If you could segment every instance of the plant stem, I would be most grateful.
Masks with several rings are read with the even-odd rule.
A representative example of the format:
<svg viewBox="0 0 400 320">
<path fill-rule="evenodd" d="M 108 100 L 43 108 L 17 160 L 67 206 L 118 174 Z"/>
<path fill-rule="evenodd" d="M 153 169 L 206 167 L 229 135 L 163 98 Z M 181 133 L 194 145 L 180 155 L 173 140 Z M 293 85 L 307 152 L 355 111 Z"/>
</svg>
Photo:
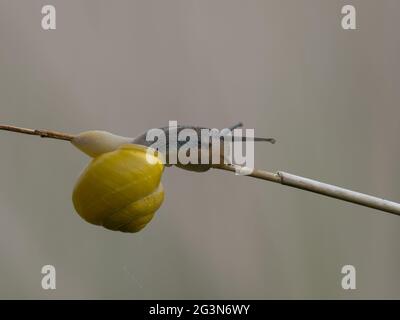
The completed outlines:
<svg viewBox="0 0 400 320">
<path fill-rule="evenodd" d="M 76 136 L 69 134 L 63 133 L 55 131 L 44 130 L 30 129 L 13 126 L 7 125 L 0 125 L 0 130 L 10 131 L 20 133 L 39 136 L 43 138 L 49 138 L 68 141 L 70 141 Z"/>
<path fill-rule="evenodd" d="M 353 191 L 307 178 L 280 171 L 273 173 L 267 171 L 254 169 L 251 174 L 246 175 L 251 177 L 277 183 L 288 186 L 323 195 L 345 201 L 372 208 L 397 215 L 400 215 L 400 204 L 376 197 Z M 75 136 L 70 134 L 54 131 L 31 129 L 22 128 L 8 125 L 0 125 L 0 130 L 10 131 L 19 133 L 39 136 L 43 138 L 49 138 L 68 141 L 71 141 Z M 234 172 L 245 168 L 239 166 L 223 164 L 224 165 L 215 165 L 214 168 Z"/>
<path fill-rule="evenodd" d="M 303 177 L 280 171 L 273 173 L 262 170 L 255 169 L 249 176 L 255 178 L 269 181 L 323 195 L 345 201 L 376 209 L 382 211 L 397 215 L 400 215 L 400 204 L 395 202 L 390 201 L 350 190 Z M 236 172 L 240 167 L 232 165 L 218 165 L 213 168 Z"/>
</svg>

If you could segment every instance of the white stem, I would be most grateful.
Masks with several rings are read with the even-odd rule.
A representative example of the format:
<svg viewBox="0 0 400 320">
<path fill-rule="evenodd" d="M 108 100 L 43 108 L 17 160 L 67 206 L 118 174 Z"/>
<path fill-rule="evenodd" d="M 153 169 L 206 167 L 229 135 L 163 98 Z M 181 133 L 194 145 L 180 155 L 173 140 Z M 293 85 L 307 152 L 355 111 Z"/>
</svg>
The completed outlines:
<svg viewBox="0 0 400 320">
<path fill-rule="evenodd" d="M 295 175 L 281 171 L 274 173 L 262 170 L 253 170 L 253 172 L 248 176 L 296 188 L 316 193 L 341 200 L 372 208 L 400 216 L 400 204 L 395 202 L 390 201 L 376 197 L 353 191 L 347 189 L 324 183 L 314 180 Z M 239 169 L 237 166 L 229 165 L 218 165 L 214 168 L 235 172 Z"/>
<path fill-rule="evenodd" d="M 281 178 L 280 183 L 289 186 L 320 194 L 330 197 L 353 203 L 372 208 L 394 214 L 400 215 L 400 204 L 380 198 L 357 192 L 325 183 L 280 171 L 276 174 Z"/>
</svg>

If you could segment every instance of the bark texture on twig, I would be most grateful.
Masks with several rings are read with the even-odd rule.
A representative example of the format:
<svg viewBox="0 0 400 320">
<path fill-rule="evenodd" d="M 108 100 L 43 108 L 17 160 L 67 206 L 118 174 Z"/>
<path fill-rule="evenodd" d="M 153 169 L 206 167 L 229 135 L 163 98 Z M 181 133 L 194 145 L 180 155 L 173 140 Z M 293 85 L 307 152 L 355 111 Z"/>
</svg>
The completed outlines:
<svg viewBox="0 0 400 320">
<path fill-rule="evenodd" d="M 74 135 L 72 135 L 55 131 L 43 130 L 34 129 L 30 129 L 18 127 L 7 125 L 0 125 L 0 130 L 2 130 L 20 133 L 39 136 L 43 138 L 51 138 L 61 140 L 71 141 L 74 137 Z"/>
</svg>

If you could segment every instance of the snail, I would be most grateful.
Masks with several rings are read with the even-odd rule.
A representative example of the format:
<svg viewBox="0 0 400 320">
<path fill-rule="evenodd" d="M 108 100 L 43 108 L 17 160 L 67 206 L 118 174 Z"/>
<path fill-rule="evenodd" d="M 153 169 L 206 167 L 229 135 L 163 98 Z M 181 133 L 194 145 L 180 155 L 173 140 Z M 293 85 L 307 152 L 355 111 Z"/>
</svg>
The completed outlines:
<svg viewBox="0 0 400 320">
<path fill-rule="evenodd" d="M 86 131 L 76 135 L 71 135 L 54 131 L 36 130 L 7 126 L 0 126 L 0 129 L 40 136 L 46 138 L 52 138 L 69 141 L 77 148 L 92 158 L 90 162 L 80 175 L 73 189 L 72 200 L 75 210 L 83 219 L 92 224 L 102 226 L 107 229 L 132 233 L 137 232 L 144 228 L 152 219 L 164 200 L 164 190 L 161 180 L 165 165 L 170 166 L 168 155 L 172 153 L 177 153 L 186 143 L 178 141 L 174 147 L 167 139 L 163 153 L 157 150 L 152 150 L 152 142 L 146 138 L 150 130 L 134 138 L 123 137 L 104 131 Z M 157 128 L 168 137 L 171 132 L 178 134 L 184 129 L 191 129 L 194 134 L 200 133 L 202 127 L 182 126 L 172 127 Z M 192 171 L 201 172 L 209 170 L 213 165 L 209 164 L 192 164 L 182 163 L 178 161 L 175 166 Z M 250 138 L 256 141 L 268 141 L 273 143 L 274 139 Z M 199 156 L 206 146 L 198 142 Z M 240 123 L 230 128 L 232 130 L 243 125 Z"/>
<path fill-rule="evenodd" d="M 179 153 L 179 148 L 183 146 L 183 142 L 177 141 L 176 150 L 171 150 L 172 146 L 169 139 L 170 132 L 174 131 L 178 134 L 185 129 L 193 129 L 194 134 L 199 134 L 202 127 L 178 126 L 173 128 L 167 127 L 159 128 L 167 137 L 167 144 L 164 150 L 165 154 L 152 155 L 147 152 L 153 142 L 147 139 L 149 130 L 135 138 L 122 137 L 103 131 L 89 131 L 79 134 L 71 139 L 72 144 L 93 159 L 78 179 L 73 192 L 73 202 L 75 209 L 81 217 L 90 223 L 103 226 L 108 229 L 126 232 L 137 232 L 147 225 L 161 205 L 164 199 L 164 190 L 160 181 L 164 169 L 163 161 L 169 166 L 168 155 L 175 151 Z M 176 165 L 181 168 L 192 171 L 202 172 L 210 169 L 213 164 L 183 164 L 178 161 Z M 268 141 L 273 143 L 274 139 L 254 138 L 255 141 Z M 199 156 L 205 147 L 199 143 Z M 241 123 L 228 129 L 232 130 L 242 125 Z M 153 159 L 147 159 L 148 155 Z"/>
</svg>

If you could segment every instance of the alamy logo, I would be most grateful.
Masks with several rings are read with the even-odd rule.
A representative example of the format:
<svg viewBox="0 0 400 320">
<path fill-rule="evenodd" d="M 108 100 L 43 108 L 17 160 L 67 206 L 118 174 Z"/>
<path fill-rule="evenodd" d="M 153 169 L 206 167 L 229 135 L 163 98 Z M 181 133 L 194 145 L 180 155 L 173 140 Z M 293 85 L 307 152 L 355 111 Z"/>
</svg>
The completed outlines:
<svg viewBox="0 0 400 320">
<path fill-rule="evenodd" d="M 53 289 L 53 290 L 56 289 L 56 271 L 54 266 L 52 265 L 46 265 L 42 267 L 41 272 L 44 275 L 41 282 L 41 285 L 44 290 Z"/>
<path fill-rule="evenodd" d="M 41 22 L 41 25 L 44 30 L 55 30 L 56 28 L 56 10 L 54 6 L 52 5 L 46 5 L 42 7 L 41 12 L 44 15 Z"/>
<path fill-rule="evenodd" d="M 352 289 L 352 290 L 356 289 L 356 270 L 354 266 L 352 265 L 346 265 L 342 267 L 341 273 L 346 275 L 342 278 L 341 285 L 344 290 L 347 290 Z"/>
<path fill-rule="evenodd" d="M 147 161 L 150 163 L 154 162 L 154 156 L 156 152 L 165 165 L 178 165 L 182 166 L 189 165 L 194 166 L 198 165 L 209 166 L 225 164 L 233 165 L 237 165 L 237 174 L 244 175 L 251 174 L 254 168 L 254 140 L 259 139 L 269 141 L 273 141 L 273 139 L 263 139 L 254 137 L 254 129 L 246 129 L 244 135 L 242 129 L 234 128 L 221 130 L 204 128 L 184 127 L 178 126 L 177 121 L 170 121 L 168 128 L 156 128 L 147 131 L 146 140 L 149 144 L 149 148 L 147 152 Z"/>
<path fill-rule="evenodd" d="M 341 22 L 342 28 L 345 30 L 355 30 L 356 28 L 356 10 L 354 6 L 350 5 L 346 5 L 342 7 L 341 13 L 344 14 L 344 15 Z"/>
</svg>

